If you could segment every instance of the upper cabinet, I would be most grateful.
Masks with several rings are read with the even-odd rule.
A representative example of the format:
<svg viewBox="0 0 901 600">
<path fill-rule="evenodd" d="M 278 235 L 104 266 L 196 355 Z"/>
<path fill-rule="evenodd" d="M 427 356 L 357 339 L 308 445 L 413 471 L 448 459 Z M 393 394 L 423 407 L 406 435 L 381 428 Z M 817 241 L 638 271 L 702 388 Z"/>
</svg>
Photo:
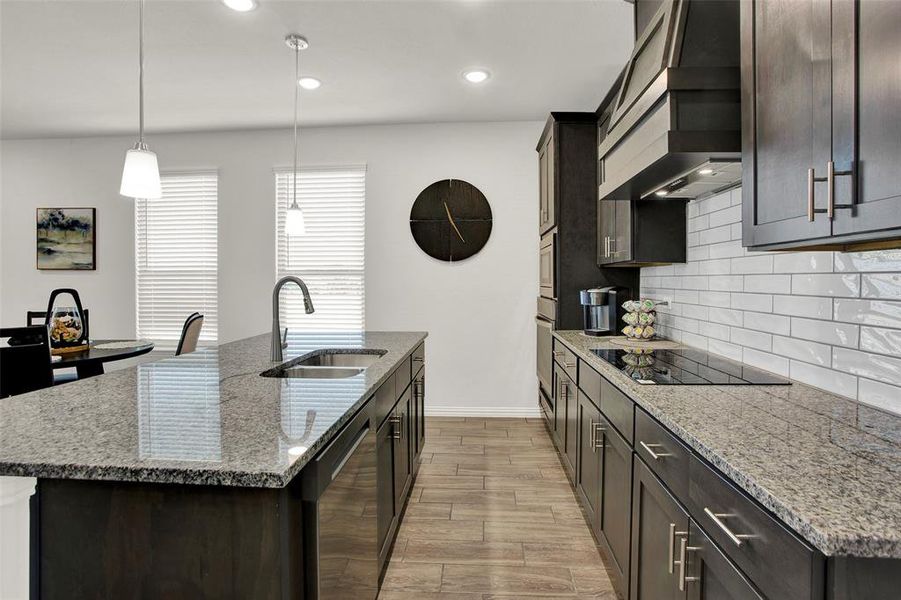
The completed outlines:
<svg viewBox="0 0 901 600">
<path fill-rule="evenodd" d="M 901 246 L 901 187 L 895 174 L 901 153 L 901 34 L 901 2 L 873 2 L 854 0 L 752 0 L 741 3 L 741 25 L 743 236 L 744 245 L 768 250 L 810 247 L 838 249 Z"/>
<path fill-rule="evenodd" d="M 552 129 L 538 147 L 540 182 L 539 199 L 539 233 L 543 234 L 556 225 L 555 202 L 555 137 Z"/>
</svg>

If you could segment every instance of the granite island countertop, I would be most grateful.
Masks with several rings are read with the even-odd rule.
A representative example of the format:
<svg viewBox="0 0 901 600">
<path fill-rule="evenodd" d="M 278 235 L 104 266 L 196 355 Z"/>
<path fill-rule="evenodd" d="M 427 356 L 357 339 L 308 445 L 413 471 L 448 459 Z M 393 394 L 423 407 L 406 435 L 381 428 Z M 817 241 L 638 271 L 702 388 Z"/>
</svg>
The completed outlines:
<svg viewBox="0 0 901 600">
<path fill-rule="evenodd" d="M 395 367 L 428 336 L 423 332 L 364 332 L 307 334 L 291 332 L 284 354 L 285 363 L 320 349 L 379 349 L 388 351 L 360 375 L 343 379 L 300 379 L 260 377 L 260 373 L 271 368 L 269 333 L 187 354 L 0 400 L 0 475 L 51 478 L 258 487 L 282 487 L 288 484 L 391 374 Z"/>
<path fill-rule="evenodd" d="M 794 381 L 791 386 L 726 385 L 641 385 L 590 351 L 599 348 L 618 348 L 600 338 L 586 336 L 578 331 L 555 331 L 554 336 L 680 438 L 684 442 L 826 556 L 901 557 L 901 417 Z"/>
</svg>

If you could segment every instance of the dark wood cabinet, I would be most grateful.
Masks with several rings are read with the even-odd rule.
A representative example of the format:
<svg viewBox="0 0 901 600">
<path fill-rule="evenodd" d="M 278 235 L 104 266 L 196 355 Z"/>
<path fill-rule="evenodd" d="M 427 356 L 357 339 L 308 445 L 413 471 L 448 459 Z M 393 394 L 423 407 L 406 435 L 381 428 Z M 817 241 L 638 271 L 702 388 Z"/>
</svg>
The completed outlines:
<svg viewBox="0 0 901 600">
<path fill-rule="evenodd" d="M 556 167 L 555 162 L 555 135 L 551 131 L 540 145 L 539 150 L 540 187 L 539 194 L 540 199 L 539 208 L 539 233 L 543 234 L 556 224 L 555 189 L 556 184 L 555 171 Z"/>
<path fill-rule="evenodd" d="M 602 421 L 601 412 L 587 396 L 579 391 L 577 404 L 579 431 L 578 454 L 576 477 L 576 486 L 580 499 L 591 522 L 592 527 L 597 532 L 600 528 L 602 489 L 602 456 L 603 452 L 602 437 Z"/>
<path fill-rule="evenodd" d="M 411 395 L 409 387 L 399 401 L 391 416 L 393 449 L 393 457 L 395 505 L 401 506 L 409 491 L 412 480 L 409 427 L 410 429 L 410 421 Z"/>
<path fill-rule="evenodd" d="M 414 464 L 414 471 L 418 470 L 419 457 L 422 452 L 425 442 L 425 409 L 424 405 L 425 395 L 425 374 L 423 369 L 413 380 L 412 387 L 413 422 Z"/>
<path fill-rule="evenodd" d="M 680 538 L 677 553 L 677 573 L 687 594 L 687 600 L 763 600 L 764 598 L 731 562 L 726 557 L 695 522 L 690 521 L 688 538 Z"/>
<path fill-rule="evenodd" d="M 570 475 L 573 479 L 578 466 L 579 440 L 578 405 L 578 390 L 576 384 L 568 376 L 564 374 L 565 379 L 562 386 L 564 404 L 565 406 L 565 429 L 563 438 L 564 444 L 564 459 Z"/>
<path fill-rule="evenodd" d="M 897 67 L 901 43 L 901 3 L 852 0 L 754 0 L 741 3 L 743 178 L 743 245 L 762 249 L 884 247 L 901 245 L 901 187 L 897 182 L 895 172 L 901 150 L 901 124 L 896 116 L 901 110 L 901 70 Z"/>
<path fill-rule="evenodd" d="M 561 367 L 555 363 L 553 371 L 554 384 L 552 398 L 552 402 L 554 407 L 553 420 L 553 426 L 551 429 L 551 435 L 558 448 L 563 451 L 565 437 L 566 415 L 564 384 L 568 381 L 568 377 Z"/>
<path fill-rule="evenodd" d="M 630 557 L 632 494 L 632 449 L 628 442 L 615 431 L 608 420 L 602 417 L 599 434 L 602 455 L 601 470 L 602 479 L 601 484 L 602 491 L 600 521 L 601 542 L 607 551 L 608 567 L 614 587 L 625 597 L 628 588 Z"/>
<path fill-rule="evenodd" d="M 598 201 L 598 245 L 597 263 L 602 266 L 633 267 L 686 262 L 686 199 L 650 200 L 627 200 L 603 199 Z"/>
<path fill-rule="evenodd" d="M 396 514 L 394 488 L 393 426 L 390 419 L 382 423 L 377 432 L 376 443 L 377 465 L 377 529 L 379 556 L 381 561 L 385 561 L 389 552 L 392 533 L 396 528 L 395 516 Z"/>
<path fill-rule="evenodd" d="M 681 538 L 688 535 L 689 518 L 687 514 L 656 477 L 636 455 L 634 459 L 633 486 L 630 600 L 671 600 L 684 599 L 685 592 L 679 590 L 679 585 L 675 549 Z"/>
</svg>

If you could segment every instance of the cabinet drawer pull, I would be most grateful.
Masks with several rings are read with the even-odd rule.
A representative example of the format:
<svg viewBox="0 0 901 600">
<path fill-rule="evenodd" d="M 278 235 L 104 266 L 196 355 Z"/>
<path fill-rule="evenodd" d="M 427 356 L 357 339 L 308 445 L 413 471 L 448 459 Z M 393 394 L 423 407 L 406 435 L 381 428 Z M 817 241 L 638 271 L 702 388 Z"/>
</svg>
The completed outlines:
<svg viewBox="0 0 901 600">
<path fill-rule="evenodd" d="M 825 209 L 815 209 L 815 183 L 827 181 L 828 177 L 817 177 L 815 174 L 815 169 L 811 168 L 808 171 L 808 204 L 807 209 L 809 222 L 813 222 L 815 219 L 815 214 L 828 212 Z"/>
<path fill-rule="evenodd" d="M 565 356 L 565 352 L 563 351 L 553 351 L 553 356 L 558 357 L 560 357 Z"/>
<path fill-rule="evenodd" d="M 689 535 L 687 531 L 676 531 L 676 523 L 669 523 L 668 548 L 668 570 L 669 574 L 674 574 L 674 565 L 678 564 L 675 560 L 675 538 Z"/>
<path fill-rule="evenodd" d="M 744 540 L 753 538 L 755 536 L 748 534 L 737 534 L 731 531 L 723 521 L 723 519 L 733 517 L 736 515 L 725 513 L 713 513 L 708 507 L 704 507 L 704 512 L 737 547 L 741 547 Z"/>
<path fill-rule="evenodd" d="M 592 424 L 594 432 L 594 437 L 592 447 L 593 452 L 600 448 L 602 448 L 604 445 L 600 438 L 599 434 L 605 433 L 607 429 L 602 423 L 598 422 Z"/>
<path fill-rule="evenodd" d="M 643 447 L 653 460 L 656 461 L 660 460 L 662 458 L 672 456 L 671 453 L 656 452 L 651 448 L 658 448 L 663 447 L 662 444 L 647 444 L 640 440 L 640 446 Z"/>
<path fill-rule="evenodd" d="M 853 170 L 836 171 L 834 165 L 834 161 L 827 161 L 827 174 L 826 178 L 827 182 L 827 216 L 830 220 L 834 220 L 834 213 L 836 208 L 850 209 L 854 207 L 853 203 L 845 204 L 836 204 L 834 191 L 835 185 L 835 176 L 853 176 Z"/>
<path fill-rule="evenodd" d="M 576 366 L 576 363 L 569 363 L 564 361 L 563 366 L 568 369 Z"/>
</svg>

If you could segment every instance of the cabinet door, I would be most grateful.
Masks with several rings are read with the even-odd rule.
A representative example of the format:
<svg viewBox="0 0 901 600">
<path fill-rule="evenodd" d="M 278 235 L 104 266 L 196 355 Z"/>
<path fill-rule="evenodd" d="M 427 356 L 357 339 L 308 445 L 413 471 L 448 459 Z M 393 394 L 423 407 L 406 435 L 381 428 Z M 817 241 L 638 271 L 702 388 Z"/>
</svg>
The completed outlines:
<svg viewBox="0 0 901 600">
<path fill-rule="evenodd" d="M 680 539 L 688 535 L 688 516 L 650 470 L 639 458 L 635 455 L 632 507 L 631 571 L 630 582 L 630 600 L 684 600 L 686 595 L 679 587 L 675 550 Z"/>
<path fill-rule="evenodd" d="M 835 202 L 838 207 L 854 202 L 854 209 L 836 208 L 833 235 L 872 232 L 901 227 L 901 188 L 898 177 L 898 166 L 901 153 L 901 56 L 901 1 L 874 2 L 870 1 L 833 0 L 833 157 L 835 170 L 839 172 L 850 170 L 856 163 L 858 180 L 856 187 L 851 177 L 839 176 L 835 178 Z M 855 116 L 857 127 L 857 156 L 855 156 Z"/>
<path fill-rule="evenodd" d="M 555 205 L 555 135 L 553 128 L 539 153 L 540 187 L 540 195 L 539 233 L 543 234 L 556 224 Z"/>
<path fill-rule="evenodd" d="M 574 482 L 578 461 L 579 426 L 578 419 L 578 391 L 576 385 L 568 376 L 564 374 L 563 393 L 565 408 L 564 459 L 570 475 Z"/>
<path fill-rule="evenodd" d="M 560 366 L 554 363 L 554 372 L 553 403 L 554 407 L 553 422 L 553 437 L 558 449 L 562 452 L 564 451 L 565 429 L 565 415 L 566 415 L 564 383 L 568 381 L 568 377 Z"/>
<path fill-rule="evenodd" d="M 600 430 L 602 419 L 600 412 L 588 398 L 585 394 L 579 391 L 577 407 L 578 413 L 579 432 L 578 455 L 576 477 L 576 483 L 580 498 L 595 530 L 599 529 L 602 475 L 601 471 L 603 447 L 600 437 Z"/>
<path fill-rule="evenodd" d="M 425 415 L 424 411 L 425 391 L 425 375 L 424 370 L 416 379 L 414 383 L 414 401 L 417 405 L 416 416 L 417 423 L 416 428 L 416 440 L 417 454 L 421 453 L 425 443 Z"/>
<path fill-rule="evenodd" d="M 620 576 L 614 579 L 614 584 L 625 588 L 629 579 L 631 517 L 632 497 L 632 450 L 629 444 L 612 426 L 606 419 L 602 419 L 601 430 L 603 451 L 601 468 L 603 493 L 601 507 L 600 532 L 612 558 L 611 568 Z M 619 589 L 620 593 L 625 595 L 625 589 Z"/>
<path fill-rule="evenodd" d="M 699 527 L 692 521 L 690 526 L 688 539 L 683 538 L 678 541 L 677 560 L 677 573 L 683 587 L 687 590 L 689 600 L 763 600 L 763 596 L 759 594 L 743 575 L 724 555 Z"/>
<path fill-rule="evenodd" d="M 537 363 L 536 368 L 539 384 L 545 393 L 549 393 L 551 389 L 552 369 L 553 362 L 552 355 L 552 337 L 553 323 L 540 318 L 536 318 L 536 325 L 537 331 L 536 342 L 537 350 L 536 354 L 537 358 Z"/>
<path fill-rule="evenodd" d="M 408 492 L 411 481 L 411 466 L 409 444 L 410 403 L 410 390 L 408 389 L 395 408 L 392 415 L 394 458 L 394 487 L 396 512 L 400 511 Z"/>
<path fill-rule="evenodd" d="M 540 234 L 547 230 L 548 216 L 548 193 L 547 189 L 548 175 L 548 171 L 547 140 L 539 151 L 539 180 L 540 184 L 539 191 L 539 232 Z"/>
<path fill-rule="evenodd" d="M 831 156 L 830 3 L 813 0 L 755 0 L 741 3 L 741 47 L 743 198 L 743 243 L 751 246 L 827 237 L 831 235 L 831 223 L 825 214 L 815 214 L 813 222 L 808 218 L 808 169 L 815 168 L 817 177 L 825 176 L 826 165 Z M 816 209 L 826 209 L 826 187 L 823 182 L 812 185 Z"/>
<path fill-rule="evenodd" d="M 616 234 L 616 209 L 617 201 L 613 200 L 601 200 L 598 204 L 598 264 L 600 265 L 615 262 L 616 259 L 612 253 L 612 246 L 615 242 Z"/>
<path fill-rule="evenodd" d="M 615 218 L 614 235 L 611 244 L 610 253 L 614 262 L 626 262 L 632 260 L 632 202 L 628 200 L 618 200 L 614 202 L 615 206 Z"/>
<path fill-rule="evenodd" d="M 555 271 L 555 234 L 550 233 L 540 239 L 539 258 L 539 289 L 541 297 L 550 298 L 556 298 Z"/>
<path fill-rule="evenodd" d="M 378 545 L 380 556 L 383 554 L 393 520 L 395 516 L 394 472 L 393 465 L 394 461 L 393 454 L 393 426 L 389 417 L 377 431 L 376 445 L 377 461 L 377 527 Z"/>
</svg>

